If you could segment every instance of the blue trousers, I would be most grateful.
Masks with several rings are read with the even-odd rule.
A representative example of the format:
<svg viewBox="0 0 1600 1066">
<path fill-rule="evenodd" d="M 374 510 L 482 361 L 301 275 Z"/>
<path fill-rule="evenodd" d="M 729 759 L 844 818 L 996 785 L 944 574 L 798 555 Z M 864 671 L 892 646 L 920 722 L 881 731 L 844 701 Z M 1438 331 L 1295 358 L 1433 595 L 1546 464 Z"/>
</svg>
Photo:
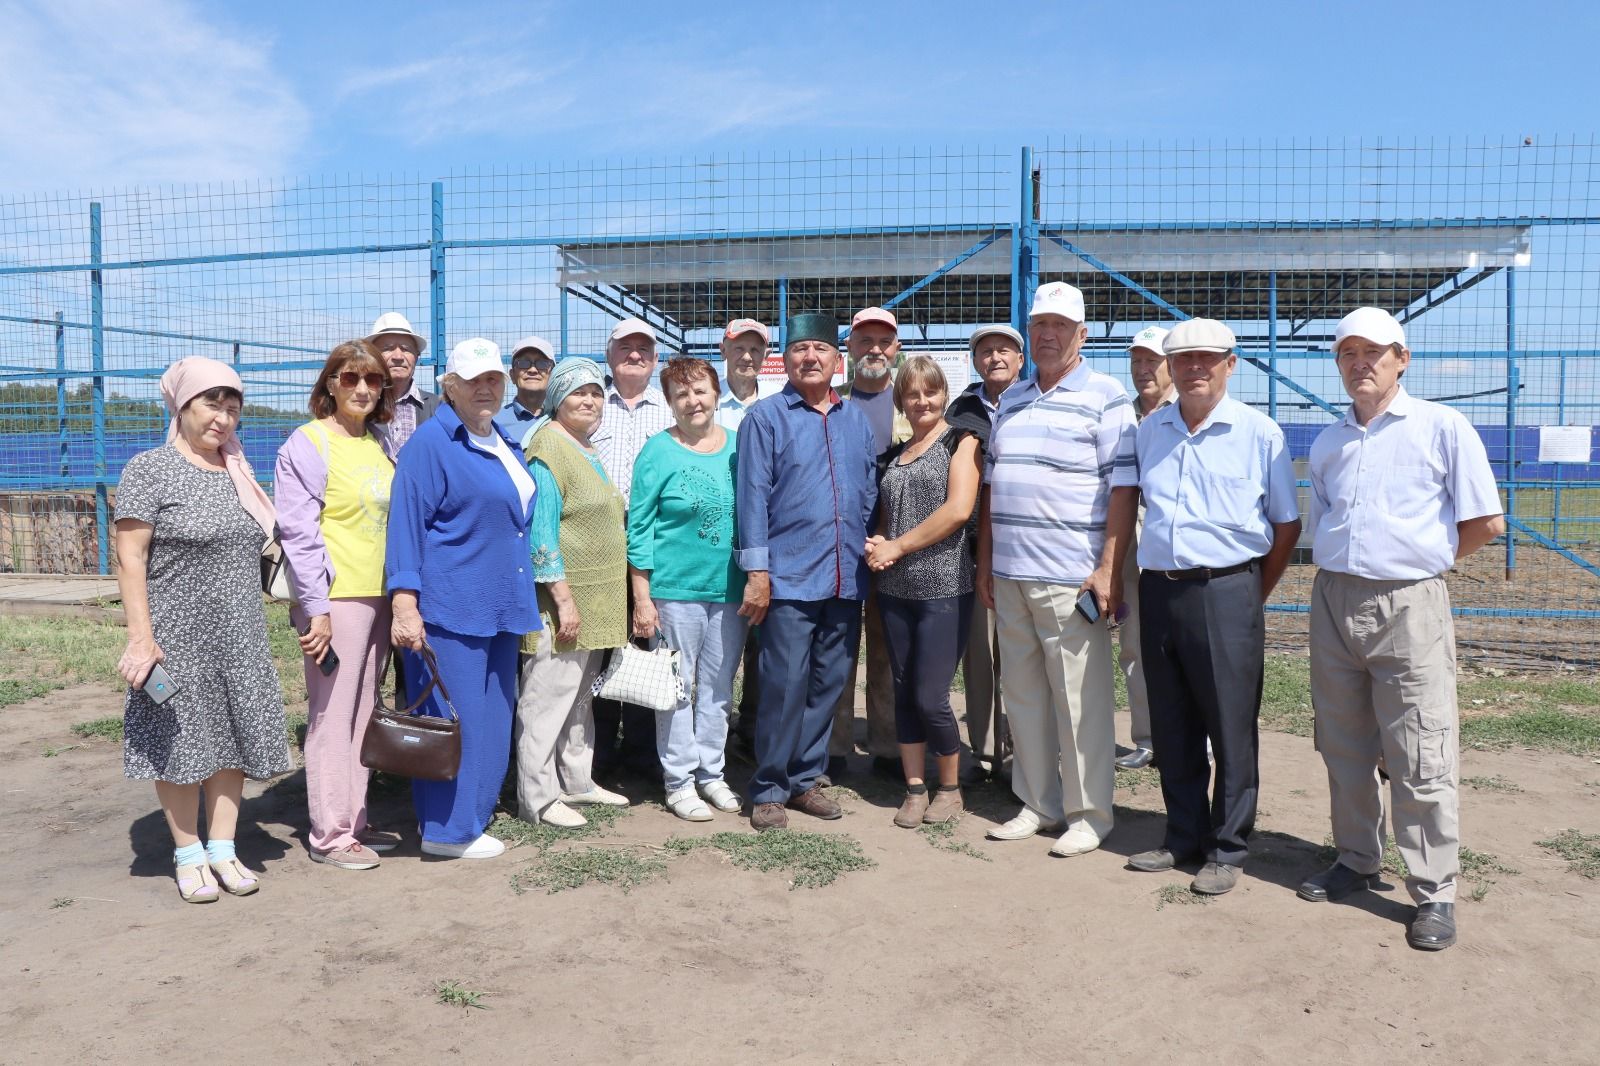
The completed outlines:
<svg viewBox="0 0 1600 1066">
<path fill-rule="evenodd" d="M 519 634 L 499 633 L 490 638 L 462 635 L 425 623 L 426 637 L 435 654 L 442 678 L 461 721 L 461 764 L 454 781 L 413 781 L 413 802 L 424 840 L 449 844 L 468 844 L 482 835 L 490 824 L 508 768 L 518 679 Z M 407 650 L 404 667 L 409 691 L 421 692 L 432 676 L 421 656 Z M 423 713 L 437 717 L 449 716 L 436 689 L 424 706 Z"/>
<path fill-rule="evenodd" d="M 783 802 L 811 788 L 825 770 L 834 709 L 848 678 L 852 658 L 858 645 L 861 620 L 861 601 L 832 598 L 819 601 L 773 600 L 762 624 L 758 673 L 760 689 L 755 741 L 756 770 L 749 788 L 751 803 Z"/>
</svg>

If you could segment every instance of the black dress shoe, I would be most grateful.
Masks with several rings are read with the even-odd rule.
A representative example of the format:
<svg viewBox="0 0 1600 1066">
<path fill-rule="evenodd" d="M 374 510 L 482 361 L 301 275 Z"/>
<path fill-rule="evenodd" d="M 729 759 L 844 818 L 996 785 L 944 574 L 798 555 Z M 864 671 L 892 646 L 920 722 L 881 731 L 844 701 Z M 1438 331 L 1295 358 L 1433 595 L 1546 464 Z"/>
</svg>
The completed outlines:
<svg viewBox="0 0 1600 1066">
<path fill-rule="evenodd" d="M 1138 746 L 1115 760 L 1115 765 L 1118 769 L 1131 770 L 1141 769 L 1154 764 L 1154 755 L 1151 749 Z"/>
<path fill-rule="evenodd" d="M 1327 869 L 1306 879 L 1298 888 L 1297 895 L 1302 899 L 1313 902 L 1326 902 L 1339 900 L 1358 890 L 1378 887 L 1379 879 L 1378 874 L 1360 874 L 1338 861 Z"/>
<path fill-rule="evenodd" d="M 1407 943 L 1415 949 L 1432 951 L 1446 949 L 1456 942 L 1456 926 L 1454 916 L 1454 904 L 1447 902 L 1430 902 L 1419 905 L 1407 934 Z"/>
<path fill-rule="evenodd" d="M 1241 867 L 1213 861 L 1204 864 L 1191 883 L 1191 891 L 1197 894 L 1212 896 L 1224 895 L 1235 887 L 1240 875 Z"/>
</svg>

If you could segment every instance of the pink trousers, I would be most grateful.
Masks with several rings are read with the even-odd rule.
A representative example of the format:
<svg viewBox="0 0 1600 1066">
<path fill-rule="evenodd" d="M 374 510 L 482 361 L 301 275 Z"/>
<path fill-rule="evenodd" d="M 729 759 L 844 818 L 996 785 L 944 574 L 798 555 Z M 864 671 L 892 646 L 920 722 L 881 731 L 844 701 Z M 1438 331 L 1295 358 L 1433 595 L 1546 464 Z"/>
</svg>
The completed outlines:
<svg viewBox="0 0 1600 1066">
<path fill-rule="evenodd" d="M 332 650 L 339 658 L 339 665 L 329 677 L 308 656 L 304 659 L 309 721 L 304 751 L 310 824 L 309 846 L 320 853 L 353 846 L 367 825 L 366 794 L 369 772 L 360 762 L 360 748 L 390 651 L 391 608 L 386 597 L 331 599 Z M 305 626 L 306 618 L 297 607 L 292 618 L 297 627 Z"/>
</svg>

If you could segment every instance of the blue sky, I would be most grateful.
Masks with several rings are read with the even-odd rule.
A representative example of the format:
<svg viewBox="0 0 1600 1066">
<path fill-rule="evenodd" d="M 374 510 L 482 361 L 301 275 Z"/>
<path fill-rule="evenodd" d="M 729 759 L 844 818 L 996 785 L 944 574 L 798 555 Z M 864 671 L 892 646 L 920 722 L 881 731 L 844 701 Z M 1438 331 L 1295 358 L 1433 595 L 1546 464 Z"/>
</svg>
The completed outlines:
<svg viewBox="0 0 1600 1066">
<path fill-rule="evenodd" d="M 1593 6 L 1585 3 L 1088 3 L 1057 0 L 907 3 L 382 3 L 194 3 L 183 0 L 0 0 L 0 193 L 226 179 L 349 173 L 442 174 L 469 167 L 615 158 L 664 158 L 725 152 L 951 145 L 1003 148 L 1066 138 L 1146 140 L 1491 134 L 1498 137 L 1593 132 L 1600 73 L 1582 52 L 1600 28 Z"/>
</svg>

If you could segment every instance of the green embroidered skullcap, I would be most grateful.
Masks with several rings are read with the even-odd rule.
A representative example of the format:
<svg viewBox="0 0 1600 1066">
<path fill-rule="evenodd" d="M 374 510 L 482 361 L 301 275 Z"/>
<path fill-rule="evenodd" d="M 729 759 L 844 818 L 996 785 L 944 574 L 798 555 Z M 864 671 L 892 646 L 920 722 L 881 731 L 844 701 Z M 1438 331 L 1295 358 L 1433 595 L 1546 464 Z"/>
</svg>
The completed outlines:
<svg viewBox="0 0 1600 1066">
<path fill-rule="evenodd" d="M 785 346 L 791 345 L 803 341 L 822 341 L 836 348 L 839 343 L 839 328 L 837 323 L 830 315 L 819 313 L 804 313 L 789 317 L 785 334 Z"/>
</svg>

